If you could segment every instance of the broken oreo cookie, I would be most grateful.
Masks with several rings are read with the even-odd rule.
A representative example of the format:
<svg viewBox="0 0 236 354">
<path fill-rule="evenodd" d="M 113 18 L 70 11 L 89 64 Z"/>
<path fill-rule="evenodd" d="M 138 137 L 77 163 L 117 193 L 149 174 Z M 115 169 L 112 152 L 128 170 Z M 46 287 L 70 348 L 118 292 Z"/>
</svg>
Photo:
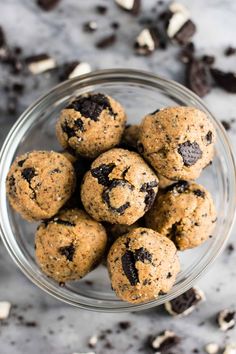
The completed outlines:
<svg viewBox="0 0 236 354">
<path fill-rule="evenodd" d="M 235 316 L 235 311 L 230 310 L 228 309 L 224 309 L 218 313 L 216 320 L 220 330 L 225 332 L 229 330 L 234 328 L 236 323 Z"/>
<path fill-rule="evenodd" d="M 138 15 L 139 11 L 140 13 L 141 4 L 141 0 L 115 0 L 116 4 L 122 9 L 128 12 L 129 12 L 134 15 Z"/>
<path fill-rule="evenodd" d="M 190 141 L 186 141 L 186 142 L 179 145 L 178 152 L 181 155 L 185 166 L 189 167 L 194 165 L 202 156 L 202 152 L 197 142 L 195 142 L 191 143 Z"/>
<path fill-rule="evenodd" d="M 168 353 L 173 347 L 177 346 L 180 342 L 180 337 L 177 336 L 173 331 L 165 330 L 166 331 L 162 332 L 155 337 L 152 337 L 150 340 L 150 344 L 151 348 L 155 350 L 158 353 Z"/>
<path fill-rule="evenodd" d="M 158 29 L 155 27 L 150 27 L 148 28 L 144 28 L 137 37 L 134 46 L 135 52 L 140 55 L 148 55 L 155 51 L 159 46 L 160 44 L 160 37 Z"/>
</svg>

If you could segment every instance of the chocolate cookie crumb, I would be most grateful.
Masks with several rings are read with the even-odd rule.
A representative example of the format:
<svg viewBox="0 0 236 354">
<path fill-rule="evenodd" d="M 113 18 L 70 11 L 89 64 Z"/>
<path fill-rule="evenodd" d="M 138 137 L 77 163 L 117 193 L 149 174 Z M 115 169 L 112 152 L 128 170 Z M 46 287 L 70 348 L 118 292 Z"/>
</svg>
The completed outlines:
<svg viewBox="0 0 236 354">
<path fill-rule="evenodd" d="M 235 54 L 236 52 L 236 48 L 231 46 L 228 46 L 225 50 L 224 52 L 225 56 L 230 56 Z"/>
<path fill-rule="evenodd" d="M 138 272 L 135 266 L 135 257 L 133 252 L 131 251 L 126 251 L 126 252 L 122 257 L 122 266 L 123 270 L 131 285 L 134 286 L 139 282 L 138 273 Z"/>
<path fill-rule="evenodd" d="M 131 327 L 131 323 L 128 321 L 122 321 L 118 323 L 119 328 L 122 330 L 126 330 L 130 328 Z"/>
<path fill-rule="evenodd" d="M 207 65 L 201 60 L 192 59 L 187 66 L 186 73 L 186 83 L 187 87 L 191 89 L 194 92 L 201 97 L 204 97 L 206 94 L 210 92 L 211 88 L 210 78 L 208 65 Z"/>
<path fill-rule="evenodd" d="M 34 178 L 36 174 L 36 172 L 34 168 L 25 168 L 22 172 L 22 177 L 27 180 L 28 183 L 30 183 L 32 178 Z"/>
<path fill-rule="evenodd" d="M 211 73 L 214 79 L 218 86 L 229 92 L 234 93 L 236 93 L 236 73 L 234 72 L 225 72 L 221 70 L 212 68 L 211 71 Z"/>
<path fill-rule="evenodd" d="M 75 248 L 73 244 L 70 244 L 70 245 L 62 247 L 60 247 L 59 251 L 61 255 L 65 256 L 67 259 L 67 260 L 72 262 L 73 261 L 73 257 L 75 252 Z"/>
<path fill-rule="evenodd" d="M 170 350 L 171 349 L 180 343 L 180 339 L 175 333 L 171 331 L 165 330 L 166 331 L 162 332 L 157 336 L 153 338 L 154 337 L 151 338 L 150 343 L 151 348 L 154 349 L 163 354 L 168 354 Z"/>
<path fill-rule="evenodd" d="M 37 3 L 39 7 L 45 11 L 49 11 L 53 9 L 53 8 L 57 6 L 60 1 L 61 0 L 37 0 Z"/>
<path fill-rule="evenodd" d="M 197 142 L 195 142 L 191 143 L 190 141 L 186 141 L 186 142 L 179 145 L 178 152 L 182 157 L 183 159 L 184 165 L 188 167 L 194 165 L 202 156 L 202 152 Z"/>
<path fill-rule="evenodd" d="M 141 0 L 115 0 L 116 4 L 122 9 L 125 11 L 129 12 L 134 15 L 138 15 L 140 11 L 141 5 Z"/>
<path fill-rule="evenodd" d="M 97 5 L 95 8 L 96 12 L 101 15 L 105 15 L 107 13 L 108 9 L 106 6 L 102 5 Z"/>
<path fill-rule="evenodd" d="M 214 64 L 215 60 L 215 57 L 212 55 L 203 55 L 202 57 L 202 61 L 206 64 L 210 66 Z"/>
<path fill-rule="evenodd" d="M 234 328 L 235 326 L 235 311 L 227 310 L 229 309 L 225 309 L 221 311 L 220 311 L 217 316 L 216 320 L 218 325 L 220 329 L 220 330 L 225 332 L 229 330 Z"/>
<path fill-rule="evenodd" d="M 221 123 L 227 132 L 228 131 L 231 129 L 231 125 L 230 122 L 223 120 L 222 119 Z"/>
<path fill-rule="evenodd" d="M 83 25 L 83 30 L 86 32 L 95 32 L 97 30 L 98 26 L 96 21 L 87 21 L 89 22 L 85 22 Z"/>
<path fill-rule="evenodd" d="M 116 166 L 115 164 L 111 163 L 107 165 L 105 164 L 103 164 L 97 167 L 98 168 L 91 169 L 91 173 L 94 178 L 97 178 L 99 184 L 101 184 L 104 186 L 109 186 L 111 182 L 108 177 L 109 175 Z"/>
<path fill-rule="evenodd" d="M 98 49 L 105 49 L 111 46 L 116 42 L 117 38 L 116 34 L 113 33 L 113 34 L 108 35 L 99 40 L 96 44 L 95 44 Z"/>
<path fill-rule="evenodd" d="M 144 28 L 140 33 L 136 39 L 134 45 L 135 52 L 140 55 L 149 55 L 153 52 L 159 47 L 160 43 L 160 35 L 158 29 L 153 26 L 148 28 Z"/>
</svg>

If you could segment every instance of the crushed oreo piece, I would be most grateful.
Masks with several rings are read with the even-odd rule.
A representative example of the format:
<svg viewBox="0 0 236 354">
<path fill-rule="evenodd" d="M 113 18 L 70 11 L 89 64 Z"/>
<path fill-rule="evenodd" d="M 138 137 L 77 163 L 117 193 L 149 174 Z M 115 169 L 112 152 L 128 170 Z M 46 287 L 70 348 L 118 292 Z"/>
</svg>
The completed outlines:
<svg viewBox="0 0 236 354">
<path fill-rule="evenodd" d="M 120 28 L 120 23 L 116 21 L 115 21 L 110 24 L 110 25 L 112 29 L 116 30 Z"/>
<path fill-rule="evenodd" d="M 184 63 L 188 63 L 192 61 L 194 57 L 195 49 L 194 43 L 190 42 L 186 44 L 182 49 L 179 56 L 180 61 Z"/>
<path fill-rule="evenodd" d="M 225 56 L 230 56 L 236 54 L 236 48 L 231 46 L 228 46 L 225 50 L 224 52 Z"/>
<path fill-rule="evenodd" d="M 136 53 L 140 55 L 149 55 L 152 53 L 159 47 L 160 43 L 160 35 L 158 29 L 155 27 L 150 27 L 148 28 L 144 28 L 139 35 L 138 35 L 134 44 L 134 48 Z"/>
<path fill-rule="evenodd" d="M 11 303 L 7 301 L 0 301 L 0 320 L 4 320 L 8 318 L 10 313 L 11 305 Z"/>
<path fill-rule="evenodd" d="M 145 211 L 147 211 L 150 209 L 154 202 L 156 195 L 156 193 L 153 188 L 157 187 L 158 185 L 157 181 L 153 181 L 151 182 L 145 183 L 141 186 L 140 191 L 146 193 L 144 200 L 145 206 Z"/>
<path fill-rule="evenodd" d="M 141 5 L 141 0 L 115 0 L 116 4 L 122 9 L 125 11 L 129 12 L 134 15 L 138 15 L 140 11 Z"/>
<path fill-rule="evenodd" d="M 19 167 L 23 167 L 23 165 L 26 160 L 25 158 L 24 160 L 22 160 L 18 161 L 18 165 Z"/>
<path fill-rule="evenodd" d="M 83 30 L 86 32 L 91 32 L 89 33 L 96 31 L 98 27 L 97 22 L 95 21 L 87 21 L 89 22 L 85 22 L 83 25 Z"/>
<path fill-rule="evenodd" d="M 43 53 L 43 54 L 34 55 L 26 58 L 25 60 L 26 66 L 27 64 L 28 69 L 31 73 L 35 75 L 40 74 L 49 70 L 56 68 L 56 63 L 55 59 L 51 57 L 47 54 Z"/>
<path fill-rule="evenodd" d="M 184 316 L 188 315 L 192 312 L 193 312 L 197 304 L 198 304 L 204 300 L 205 300 L 205 297 L 202 291 L 196 288 L 191 288 L 179 296 L 174 299 L 170 301 L 165 303 L 165 308 L 168 313 L 173 316 Z"/>
<path fill-rule="evenodd" d="M 211 73 L 217 85 L 227 91 L 232 93 L 236 93 L 236 72 L 225 72 L 221 70 L 212 68 L 211 71 Z"/>
<path fill-rule="evenodd" d="M 134 286 L 139 282 L 138 273 L 138 272 L 135 266 L 135 262 L 136 262 L 134 254 L 132 251 L 127 250 L 121 259 L 122 263 L 122 266 L 123 270 L 131 285 Z"/>
<path fill-rule="evenodd" d="M 230 255 L 234 250 L 235 249 L 233 244 L 232 243 L 228 245 L 227 250 L 228 254 Z"/>
<path fill-rule="evenodd" d="M 131 323 L 128 321 L 122 321 L 118 323 L 119 328 L 122 330 L 126 330 L 130 328 L 131 327 Z"/>
<path fill-rule="evenodd" d="M 23 83 L 17 82 L 16 82 L 12 84 L 12 90 L 18 94 L 21 95 L 23 92 L 25 87 Z"/>
<path fill-rule="evenodd" d="M 225 332 L 229 330 L 234 328 L 236 323 L 235 320 L 235 311 L 227 310 L 229 309 L 224 309 L 218 313 L 216 320 L 220 330 Z"/>
<path fill-rule="evenodd" d="M 222 119 L 221 123 L 227 132 L 228 131 L 231 129 L 231 125 L 230 122 L 223 120 Z"/>
<path fill-rule="evenodd" d="M 117 38 L 116 34 L 112 33 L 112 34 L 107 35 L 99 40 L 99 41 L 95 42 L 97 43 L 95 44 L 98 49 L 105 49 L 111 46 L 116 42 Z"/>
<path fill-rule="evenodd" d="M 210 145 L 212 142 L 213 135 L 212 131 L 208 131 L 208 133 L 207 133 L 205 138 L 206 138 L 207 145 Z"/>
<path fill-rule="evenodd" d="M 83 121 L 79 118 L 74 122 L 75 127 L 79 129 L 79 130 L 83 132 L 84 130 L 84 125 Z"/>
<path fill-rule="evenodd" d="M 219 349 L 220 349 L 219 345 L 215 343 L 208 343 L 205 347 L 205 349 L 206 353 L 211 354 L 217 354 L 219 353 Z"/>
<path fill-rule="evenodd" d="M 29 184 L 34 177 L 35 177 L 36 173 L 36 172 L 35 168 L 27 168 L 23 169 L 21 173 L 23 178 L 27 180 L 27 181 Z"/>
<path fill-rule="evenodd" d="M 192 38 L 196 31 L 196 25 L 190 20 L 189 19 L 175 35 L 174 38 L 175 42 L 176 40 L 179 44 L 183 45 L 189 42 L 191 38 Z"/>
<path fill-rule="evenodd" d="M 2 26 L 0 26 L 0 48 L 4 47 L 6 43 L 5 36 Z"/>
<path fill-rule="evenodd" d="M 12 174 L 8 179 L 9 187 L 10 187 L 10 191 L 11 195 L 15 195 L 16 193 L 16 183 L 15 178 Z"/>
<path fill-rule="evenodd" d="M 59 253 L 64 256 L 65 256 L 68 261 L 73 261 L 74 254 L 75 252 L 75 248 L 73 244 L 71 243 L 70 245 L 62 247 L 59 248 Z"/>
<path fill-rule="evenodd" d="M 89 347 L 91 348 L 95 348 L 98 341 L 98 337 L 96 335 L 92 335 L 94 336 L 90 337 L 88 344 Z"/>
<path fill-rule="evenodd" d="M 62 131 L 68 136 L 66 137 L 71 138 L 75 136 L 76 136 L 75 129 L 71 128 L 66 121 L 61 125 Z"/>
<path fill-rule="evenodd" d="M 210 92 L 211 88 L 210 74 L 208 65 L 207 65 L 201 60 L 192 59 L 187 66 L 186 71 L 186 84 L 188 88 L 189 88 L 198 95 L 198 96 L 203 97 L 208 93 Z"/>
<path fill-rule="evenodd" d="M 206 64 L 210 66 L 214 64 L 215 60 L 215 57 L 212 55 L 203 55 L 202 57 L 202 61 Z"/>
<path fill-rule="evenodd" d="M 160 109 L 157 109 L 151 113 L 150 114 L 150 115 L 154 115 L 160 111 Z"/>
<path fill-rule="evenodd" d="M 86 74 L 90 72 L 91 72 L 91 68 L 89 64 L 85 62 L 74 61 L 63 64 L 59 69 L 59 80 L 62 81 L 69 79 L 75 78 L 75 77 Z"/>
<path fill-rule="evenodd" d="M 187 189 L 188 191 L 189 186 L 189 182 L 182 180 L 179 181 L 169 186 L 164 189 L 165 193 L 170 192 L 184 193 Z"/>
<path fill-rule="evenodd" d="M 168 353 L 169 353 L 170 349 L 171 349 L 180 343 L 180 339 L 175 333 L 171 331 L 165 330 L 165 331 L 161 333 L 157 336 L 153 338 L 151 338 L 150 343 L 151 348 L 156 350 L 159 353 L 163 353 L 161 354 Z"/>
<path fill-rule="evenodd" d="M 144 248 L 142 247 L 140 248 L 136 250 L 135 249 L 134 255 L 135 261 L 141 261 L 142 263 L 146 263 L 146 261 L 150 263 L 151 261 L 152 263 L 152 255 Z"/>
<path fill-rule="evenodd" d="M 95 7 L 97 13 L 103 15 L 105 15 L 107 13 L 108 9 L 106 6 L 102 5 L 97 5 L 96 8 Z"/>
<path fill-rule="evenodd" d="M 158 182 L 156 181 L 153 181 L 145 183 L 141 186 L 140 191 L 143 192 L 147 192 L 149 190 L 158 186 Z"/>
<path fill-rule="evenodd" d="M 191 143 L 190 141 L 186 141 L 186 142 L 179 145 L 178 152 L 181 156 L 183 160 L 185 166 L 189 167 L 194 165 L 202 156 L 202 152 L 197 142 L 195 142 Z"/>
<path fill-rule="evenodd" d="M 82 117 L 89 118 L 94 121 L 98 121 L 100 115 L 102 111 L 107 109 L 108 110 L 110 115 L 114 117 L 116 115 L 113 111 L 109 101 L 108 97 L 102 94 L 98 93 L 99 94 L 94 94 L 82 95 L 78 97 L 69 104 L 66 108 L 69 109 L 73 109 L 81 113 Z"/>
<path fill-rule="evenodd" d="M 198 197 L 204 198 L 205 196 L 205 192 L 199 189 L 193 191 L 194 195 L 196 195 Z"/>
<path fill-rule="evenodd" d="M 54 223 L 66 226 L 72 227 L 76 226 L 76 224 L 71 222 L 67 220 L 57 219 L 59 218 L 54 218 L 53 221 Z"/>
<path fill-rule="evenodd" d="M 57 6 L 60 1 L 61 0 L 37 0 L 37 3 L 39 7 L 45 11 L 49 11 L 53 9 L 53 8 Z"/>
<path fill-rule="evenodd" d="M 104 186 L 110 186 L 111 181 L 109 179 L 109 175 L 116 166 L 114 163 L 109 163 L 111 164 L 102 164 L 99 166 L 93 169 L 91 169 L 91 173 L 94 178 L 97 178 L 99 184 L 101 184 Z"/>
</svg>

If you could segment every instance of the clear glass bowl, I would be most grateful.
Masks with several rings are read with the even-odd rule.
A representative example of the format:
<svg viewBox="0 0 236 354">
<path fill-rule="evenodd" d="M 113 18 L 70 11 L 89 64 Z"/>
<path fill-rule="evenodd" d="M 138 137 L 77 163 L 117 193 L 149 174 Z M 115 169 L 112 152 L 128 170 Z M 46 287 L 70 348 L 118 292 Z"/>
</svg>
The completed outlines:
<svg viewBox="0 0 236 354">
<path fill-rule="evenodd" d="M 15 262 L 26 276 L 39 287 L 55 297 L 72 305 L 90 310 L 113 312 L 141 310 L 159 305 L 181 294 L 193 285 L 197 279 L 209 266 L 219 253 L 228 237 L 234 219 L 236 187 L 235 182 L 235 166 L 231 148 L 225 132 L 220 123 L 216 120 L 197 96 L 179 84 L 158 77 L 148 73 L 130 70 L 105 70 L 68 81 L 56 87 L 26 110 L 14 125 L 6 139 L 0 154 L 0 230 L 4 244 Z M 212 194 L 217 208 L 218 218 L 213 237 L 201 246 L 195 249 L 179 253 L 182 269 L 173 288 L 168 294 L 161 296 L 156 300 L 143 304 L 133 305 L 119 300 L 111 289 L 106 267 L 102 265 L 80 281 L 67 283 L 63 288 L 42 273 L 34 259 L 34 234 L 38 224 L 31 224 L 25 221 L 9 207 L 6 196 L 5 182 L 7 173 L 12 162 L 16 155 L 35 149 L 46 149 L 61 150 L 55 136 L 55 123 L 60 111 L 68 102 L 71 97 L 89 91 L 103 92 L 112 96 L 123 104 L 129 117 L 129 123 L 138 123 L 144 115 L 161 107 L 177 105 L 188 105 L 197 107 L 206 112 L 216 129 L 218 136 L 216 147 L 216 155 L 212 165 L 204 170 L 199 180 Z"/>
</svg>

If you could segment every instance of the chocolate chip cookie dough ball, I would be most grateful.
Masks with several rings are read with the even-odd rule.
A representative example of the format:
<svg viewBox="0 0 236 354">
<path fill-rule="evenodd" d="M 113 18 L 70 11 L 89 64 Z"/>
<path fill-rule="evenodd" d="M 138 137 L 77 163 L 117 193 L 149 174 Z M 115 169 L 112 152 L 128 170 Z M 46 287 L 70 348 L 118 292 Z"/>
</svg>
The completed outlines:
<svg viewBox="0 0 236 354">
<path fill-rule="evenodd" d="M 155 199 L 158 187 L 158 180 L 155 174 L 137 153 L 122 149 L 113 149 L 101 155 L 92 163 L 90 171 L 85 175 L 81 189 L 81 199 L 86 211 L 96 220 L 109 222 L 113 224 L 125 224 L 130 225 L 143 216 L 146 211 L 150 209 Z"/>
<path fill-rule="evenodd" d="M 214 145 L 216 138 L 216 133 L 212 124 L 205 113 L 193 107 L 169 107 L 161 110 L 154 114 L 148 115 L 144 118 L 140 128 L 140 132 L 138 146 L 140 151 L 157 172 L 170 179 L 178 180 L 182 179 L 187 180 L 192 180 L 197 178 L 200 174 L 203 168 L 207 166 L 213 158 L 214 152 Z"/>
<path fill-rule="evenodd" d="M 29 221 L 44 219 L 50 218 L 55 215 L 70 197 L 75 187 L 75 175 L 73 167 L 71 163 L 66 157 L 59 153 L 51 151 L 34 151 L 17 157 L 12 165 L 8 174 L 6 183 L 7 193 L 10 203 L 14 210 L 21 214 L 23 218 Z"/>
<path fill-rule="evenodd" d="M 210 237 L 216 221 L 216 213 L 214 203 L 210 194 L 204 187 L 195 183 L 189 183 L 185 181 L 180 181 L 159 193 L 151 210 L 145 216 L 147 226 L 166 236 L 171 239 L 179 250 L 184 250 L 198 246 Z"/>
<path fill-rule="evenodd" d="M 64 149 L 71 148 L 78 154 L 88 158 L 94 158 L 103 152 L 119 144 L 125 125 L 126 119 L 126 115 L 122 106 L 116 101 L 107 95 L 91 93 L 85 95 L 81 95 L 76 98 L 66 107 L 62 111 L 56 126 L 56 130 L 57 138 Z"/>
<path fill-rule="evenodd" d="M 169 291 L 175 282 L 176 276 L 180 269 L 179 261 L 176 253 L 177 251 L 174 243 L 167 238 L 150 229 L 144 228 L 137 228 L 125 235 L 118 238 L 112 246 L 109 252 L 107 265 L 111 280 L 112 286 L 118 297 L 125 301 L 136 303 L 146 302 L 155 299 L 160 295 Z"/>
<path fill-rule="evenodd" d="M 35 253 L 37 262 L 45 274 L 59 282 L 65 282 L 71 280 L 77 280 L 83 277 L 89 272 L 93 270 L 100 262 L 105 251 L 107 239 L 104 227 L 99 223 L 93 220 L 84 212 L 78 209 L 70 209 L 62 211 L 53 219 L 40 225 L 36 233 L 35 245 L 36 249 Z"/>
</svg>

